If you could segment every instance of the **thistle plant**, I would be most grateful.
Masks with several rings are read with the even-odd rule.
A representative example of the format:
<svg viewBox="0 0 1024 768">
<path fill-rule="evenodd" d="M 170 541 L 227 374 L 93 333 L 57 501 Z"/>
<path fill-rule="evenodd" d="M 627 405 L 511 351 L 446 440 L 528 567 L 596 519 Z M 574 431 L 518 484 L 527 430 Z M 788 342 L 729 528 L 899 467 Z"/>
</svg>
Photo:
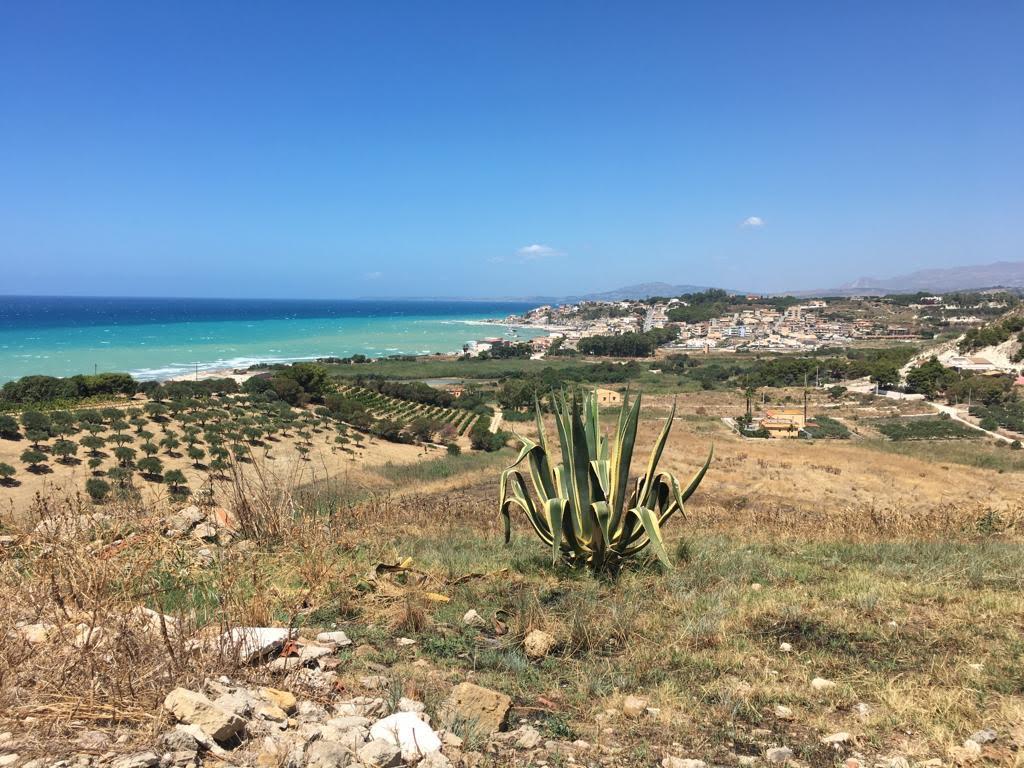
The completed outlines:
<svg viewBox="0 0 1024 768">
<path fill-rule="evenodd" d="M 641 397 L 630 403 L 628 393 L 624 396 L 613 442 L 602 433 L 596 392 L 587 391 L 581 399 L 578 393 L 552 395 L 561 459 L 557 464 L 550 451 L 539 403 L 536 407 L 537 441 L 516 434 L 522 446 L 516 461 L 501 474 L 499 508 L 503 519 L 506 544 L 510 540 L 512 508 L 522 509 L 539 538 L 551 549 L 553 565 L 561 559 L 572 568 L 586 567 L 594 571 L 617 571 L 625 561 L 649 547 L 666 568 L 671 566 L 661 529 L 676 512 L 683 513 L 683 505 L 700 484 L 712 460 L 713 449 L 686 488 L 682 490 L 674 474 L 657 471 L 675 416 L 675 403 L 650 454 L 645 472 L 632 480 L 629 475 L 637 434 Z M 518 468 L 525 461 L 536 498 L 528 490 L 524 471 Z"/>
</svg>

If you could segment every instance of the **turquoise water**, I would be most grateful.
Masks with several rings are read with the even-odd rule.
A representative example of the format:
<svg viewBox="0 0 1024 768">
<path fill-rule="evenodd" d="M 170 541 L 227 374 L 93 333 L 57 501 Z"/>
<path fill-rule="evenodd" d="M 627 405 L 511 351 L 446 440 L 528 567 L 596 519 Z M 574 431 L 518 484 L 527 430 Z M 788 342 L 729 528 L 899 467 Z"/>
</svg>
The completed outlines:
<svg viewBox="0 0 1024 768">
<path fill-rule="evenodd" d="M 512 337 L 514 333 L 501 326 L 478 324 L 479 320 L 499 318 L 525 308 L 520 303 L 416 302 L 322 302 L 306 304 L 271 302 L 237 308 L 180 302 L 166 306 L 119 306 L 116 299 L 99 308 L 69 307 L 52 298 L 47 309 L 25 304 L 25 297 L 0 299 L 0 382 L 30 374 L 67 375 L 97 371 L 126 371 L 141 379 L 165 378 L 197 371 L 246 366 L 256 363 L 314 359 L 318 357 L 362 354 L 372 357 L 459 351 L 466 342 L 492 336 Z M 529 338 L 537 334 L 520 330 L 517 338 Z M 233 314 L 241 319 L 222 319 Z"/>
</svg>

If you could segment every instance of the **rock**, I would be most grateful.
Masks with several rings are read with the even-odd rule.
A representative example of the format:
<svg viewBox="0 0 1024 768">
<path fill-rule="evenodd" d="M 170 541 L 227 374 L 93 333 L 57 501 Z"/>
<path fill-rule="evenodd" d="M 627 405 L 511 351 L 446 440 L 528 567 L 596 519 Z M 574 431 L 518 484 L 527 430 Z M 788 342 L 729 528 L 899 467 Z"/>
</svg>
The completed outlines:
<svg viewBox="0 0 1024 768">
<path fill-rule="evenodd" d="M 532 630 L 526 636 L 524 642 L 524 649 L 527 656 L 532 659 L 540 659 L 545 657 L 549 654 L 556 644 L 555 638 L 550 634 L 541 630 Z"/>
<path fill-rule="evenodd" d="M 110 739 L 109 735 L 100 731 L 90 730 L 82 733 L 76 740 L 77 745 L 82 748 L 90 751 L 101 752 L 107 749 L 110 743 Z"/>
<path fill-rule="evenodd" d="M 22 640 L 31 645 L 39 645 L 47 642 L 51 634 L 55 629 L 52 625 L 44 623 L 38 623 L 34 624 L 24 624 L 16 627 L 16 631 Z"/>
<path fill-rule="evenodd" d="M 404 637 L 399 637 L 401 638 L 397 638 L 395 642 L 397 646 L 402 647 L 409 647 L 416 644 L 417 641 L 413 639 Z"/>
<path fill-rule="evenodd" d="M 371 718 L 383 717 L 388 711 L 388 706 L 384 699 L 360 696 L 352 699 L 335 703 L 335 713 L 340 716 L 355 716 Z"/>
<path fill-rule="evenodd" d="M 486 626 L 486 622 L 475 609 L 469 609 L 464 615 L 462 619 L 463 625 L 476 628 L 481 628 Z"/>
<path fill-rule="evenodd" d="M 218 706 L 202 694 L 180 687 L 171 691 L 165 699 L 164 705 L 180 722 L 198 726 L 203 732 L 216 741 L 224 742 L 237 735 L 244 725 L 244 721 L 241 717 Z"/>
<path fill-rule="evenodd" d="M 794 715 L 792 710 L 790 707 L 783 705 L 776 705 L 773 710 L 774 715 L 779 719 L 784 720 L 794 720 Z"/>
<path fill-rule="evenodd" d="M 269 662 L 266 666 L 267 669 L 274 672 L 286 672 L 299 669 L 304 666 L 303 660 L 297 656 L 279 656 Z"/>
<path fill-rule="evenodd" d="M 819 677 L 815 677 L 811 682 L 811 687 L 817 691 L 825 691 L 833 688 L 837 685 L 833 681 Z"/>
<path fill-rule="evenodd" d="M 765 753 L 765 758 L 769 763 L 776 764 L 783 764 L 792 759 L 793 755 L 792 749 L 785 747 L 777 747 L 768 749 Z"/>
<path fill-rule="evenodd" d="M 690 759 L 667 756 L 661 762 L 662 768 L 707 768 L 705 761 L 698 759 Z"/>
<path fill-rule="evenodd" d="M 277 723 L 286 723 L 288 719 L 287 713 L 279 707 L 273 704 L 261 704 L 256 707 L 253 714 L 259 719 Z"/>
<path fill-rule="evenodd" d="M 401 764 L 401 752 L 398 747 L 389 742 L 381 740 L 374 740 L 362 747 L 358 752 L 359 760 L 370 768 L 392 768 Z"/>
<path fill-rule="evenodd" d="M 418 764 L 419 768 L 451 768 L 451 761 L 445 755 L 440 752 L 433 752 L 426 755 Z"/>
<path fill-rule="evenodd" d="M 459 721 L 474 722 L 481 735 L 489 735 L 500 730 L 504 725 L 511 707 L 511 697 L 471 683 L 461 683 L 455 687 L 441 707 L 441 722 L 447 726 Z"/>
<path fill-rule="evenodd" d="M 378 654 L 377 650 L 374 646 L 367 644 L 361 644 L 355 648 L 354 655 L 358 658 L 363 658 L 375 656 Z"/>
<path fill-rule="evenodd" d="M 291 714 L 296 711 L 296 697 L 290 692 L 268 687 L 261 687 L 258 692 L 262 698 L 280 708 L 286 713 Z"/>
<path fill-rule="evenodd" d="M 218 527 L 226 529 L 229 531 L 238 531 L 238 525 L 237 517 L 231 512 L 221 507 L 213 507 L 210 511 L 208 518 L 212 520 Z"/>
<path fill-rule="evenodd" d="M 517 749 L 526 750 L 536 749 L 542 742 L 542 737 L 539 731 L 528 725 L 524 725 L 509 734 L 512 738 L 511 742 Z"/>
<path fill-rule="evenodd" d="M 14 765 L 20 759 L 20 755 L 17 753 L 8 753 L 0 755 L 0 767 L 4 767 Z"/>
<path fill-rule="evenodd" d="M 962 747 L 964 755 L 971 759 L 980 757 L 982 753 L 982 746 L 977 742 L 971 739 L 964 740 L 963 747 Z"/>
<path fill-rule="evenodd" d="M 637 718 L 644 714 L 649 704 L 649 698 L 632 695 L 626 697 L 622 707 L 622 711 L 625 716 L 633 718 Z"/>
<path fill-rule="evenodd" d="M 755 582 L 750 584 L 750 589 L 753 591 L 757 592 L 761 591 L 763 587 L 760 583 Z"/>
<path fill-rule="evenodd" d="M 155 753 L 146 751 L 117 759 L 111 764 L 111 768 L 151 768 L 159 763 L 160 759 Z"/>
<path fill-rule="evenodd" d="M 214 705 L 244 718 L 248 718 L 254 709 L 260 702 L 243 689 L 240 689 L 222 694 L 213 700 Z"/>
<path fill-rule="evenodd" d="M 203 522 L 196 526 L 191 532 L 191 536 L 196 539 L 211 541 L 216 540 L 218 531 L 216 527 L 209 523 Z"/>
<path fill-rule="evenodd" d="M 345 745 L 338 742 L 318 740 L 308 746 L 305 752 L 305 768 L 345 768 L 349 765 L 351 758 L 351 753 Z"/>
<path fill-rule="evenodd" d="M 352 645 L 352 641 L 348 637 L 346 633 L 342 631 L 335 631 L 331 632 L 325 632 L 319 633 L 316 637 L 317 643 L 332 644 L 341 647 Z"/>
<path fill-rule="evenodd" d="M 400 712 L 405 712 L 420 713 L 425 711 L 426 705 L 422 702 L 405 697 L 401 697 L 396 708 Z"/>
<path fill-rule="evenodd" d="M 246 663 L 265 656 L 279 648 L 294 635 L 294 631 L 287 628 L 249 627 L 236 627 L 223 634 L 220 639 L 222 647 L 233 650 L 239 660 Z"/>
<path fill-rule="evenodd" d="M 783 642 L 779 644 L 779 649 L 781 652 L 788 653 L 792 652 L 793 646 L 787 642 Z"/>
<path fill-rule="evenodd" d="M 301 647 L 299 657 L 303 663 L 316 660 L 326 656 L 333 655 L 336 649 L 332 646 L 316 644 L 309 644 Z"/>
<path fill-rule="evenodd" d="M 978 744 L 984 744 L 992 742 L 997 739 L 997 733 L 990 729 L 984 729 L 976 732 L 970 736 L 970 739 Z"/>
<path fill-rule="evenodd" d="M 838 745 L 847 743 L 852 740 L 851 734 L 847 732 L 837 732 L 821 738 L 821 743 L 827 745 Z"/>
<path fill-rule="evenodd" d="M 431 727 L 412 712 L 400 712 L 384 718 L 370 728 L 370 738 L 375 741 L 384 741 L 399 747 L 402 759 L 408 762 L 414 761 L 430 753 L 439 751 L 442 745 L 441 740 Z"/>
<path fill-rule="evenodd" d="M 861 720 L 866 720 L 870 715 L 872 711 L 870 705 L 860 702 L 855 705 L 854 709 Z"/>
</svg>

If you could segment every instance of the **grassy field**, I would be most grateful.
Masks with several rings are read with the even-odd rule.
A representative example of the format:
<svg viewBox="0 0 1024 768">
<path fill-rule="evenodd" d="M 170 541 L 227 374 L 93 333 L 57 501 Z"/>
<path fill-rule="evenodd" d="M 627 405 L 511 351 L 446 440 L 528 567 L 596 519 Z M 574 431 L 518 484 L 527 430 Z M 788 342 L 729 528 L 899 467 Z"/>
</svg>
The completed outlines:
<svg viewBox="0 0 1024 768">
<path fill-rule="evenodd" d="M 0 626 L 48 622 L 71 634 L 50 645 L 7 643 L 0 651 L 0 727 L 41 748 L 72 743 L 87 728 L 124 734 L 120 752 L 147 748 L 169 724 L 159 705 L 168 689 L 224 674 L 254 684 L 285 685 L 264 667 L 237 664 L 215 653 L 184 651 L 191 641 L 228 626 L 290 624 L 308 635 L 339 626 L 356 642 L 338 655 L 339 691 L 364 693 L 367 676 L 384 675 L 392 689 L 420 698 L 432 714 L 453 683 L 469 679 L 512 696 L 515 718 L 528 718 L 548 739 L 614 748 L 615 766 L 652 766 L 669 754 L 734 766 L 777 745 L 792 748 L 796 765 L 835 766 L 856 753 L 865 765 L 957 759 L 962 741 L 983 727 L 1002 735 L 984 750 L 988 764 L 1011 764 L 1020 757 L 1009 734 L 1024 725 L 1024 550 L 1021 543 L 1023 475 L 951 459 L 953 449 L 980 454 L 989 448 L 984 441 L 749 441 L 731 435 L 715 414 L 742 410 L 740 394 L 708 393 L 705 401 L 684 400 L 664 458 L 665 468 L 688 478 L 714 442 L 717 457 L 685 516 L 667 526 L 672 571 L 642 559 L 615 578 L 597 578 L 556 567 L 523 518 L 514 518 L 512 545 L 503 545 L 497 508 L 497 477 L 513 450 L 381 465 L 302 489 L 268 473 L 246 490 L 259 503 L 230 509 L 259 518 L 249 533 L 223 545 L 163 535 L 162 516 L 144 504 L 92 507 L 79 497 L 54 495 L 32 509 L 33 519 L 5 519 L 3 533 L 13 538 L 0 557 Z M 171 614 L 183 631 L 173 642 L 137 637 L 124 628 L 124 618 L 140 605 Z M 117 652 L 76 645 L 69 638 L 80 624 L 119 627 Z M 640 426 L 640 446 L 649 445 L 668 412 L 668 398 L 651 397 Z M 542 661 L 526 658 L 522 641 L 535 628 L 555 636 L 556 648 Z M 629 694 L 647 697 L 652 714 L 625 721 L 620 708 Z M 822 738 L 842 730 L 851 740 L 838 748 L 822 745 Z M 485 619 L 482 629 L 463 625 L 462 616 L 472 608 Z M 810 685 L 818 676 L 836 684 L 822 691 Z M 403 562 L 406 569 L 390 574 L 378 566 Z M 416 641 L 409 650 L 395 646 L 399 637 Z M 545 752 L 549 766 L 566 760 Z M 467 749 L 482 747 L 469 732 Z M 327 703 L 338 693 L 314 694 Z M 34 530 L 37 518 L 54 526 Z M 82 515 L 105 514 L 100 524 Z"/>
</svg>

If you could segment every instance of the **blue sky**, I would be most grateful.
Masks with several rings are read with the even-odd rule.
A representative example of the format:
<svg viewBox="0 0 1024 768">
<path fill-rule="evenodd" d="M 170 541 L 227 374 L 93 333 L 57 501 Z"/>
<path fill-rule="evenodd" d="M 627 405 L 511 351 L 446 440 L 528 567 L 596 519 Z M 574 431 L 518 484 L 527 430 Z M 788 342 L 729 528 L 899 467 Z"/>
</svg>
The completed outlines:
<svg viewBox="0 0 1024 768">
<path fill-rule="evenodd" d="M 0 4 L 0 293 L 324 297 L 438 295 L 478 296 L 560 294 L 658 280 L 756 290 L 810 288 L 930 267 L 1024 259 L 1024 4 L 1017 2 L 664 2 L 75 3 L 28 0 Z"/>
</svg>

